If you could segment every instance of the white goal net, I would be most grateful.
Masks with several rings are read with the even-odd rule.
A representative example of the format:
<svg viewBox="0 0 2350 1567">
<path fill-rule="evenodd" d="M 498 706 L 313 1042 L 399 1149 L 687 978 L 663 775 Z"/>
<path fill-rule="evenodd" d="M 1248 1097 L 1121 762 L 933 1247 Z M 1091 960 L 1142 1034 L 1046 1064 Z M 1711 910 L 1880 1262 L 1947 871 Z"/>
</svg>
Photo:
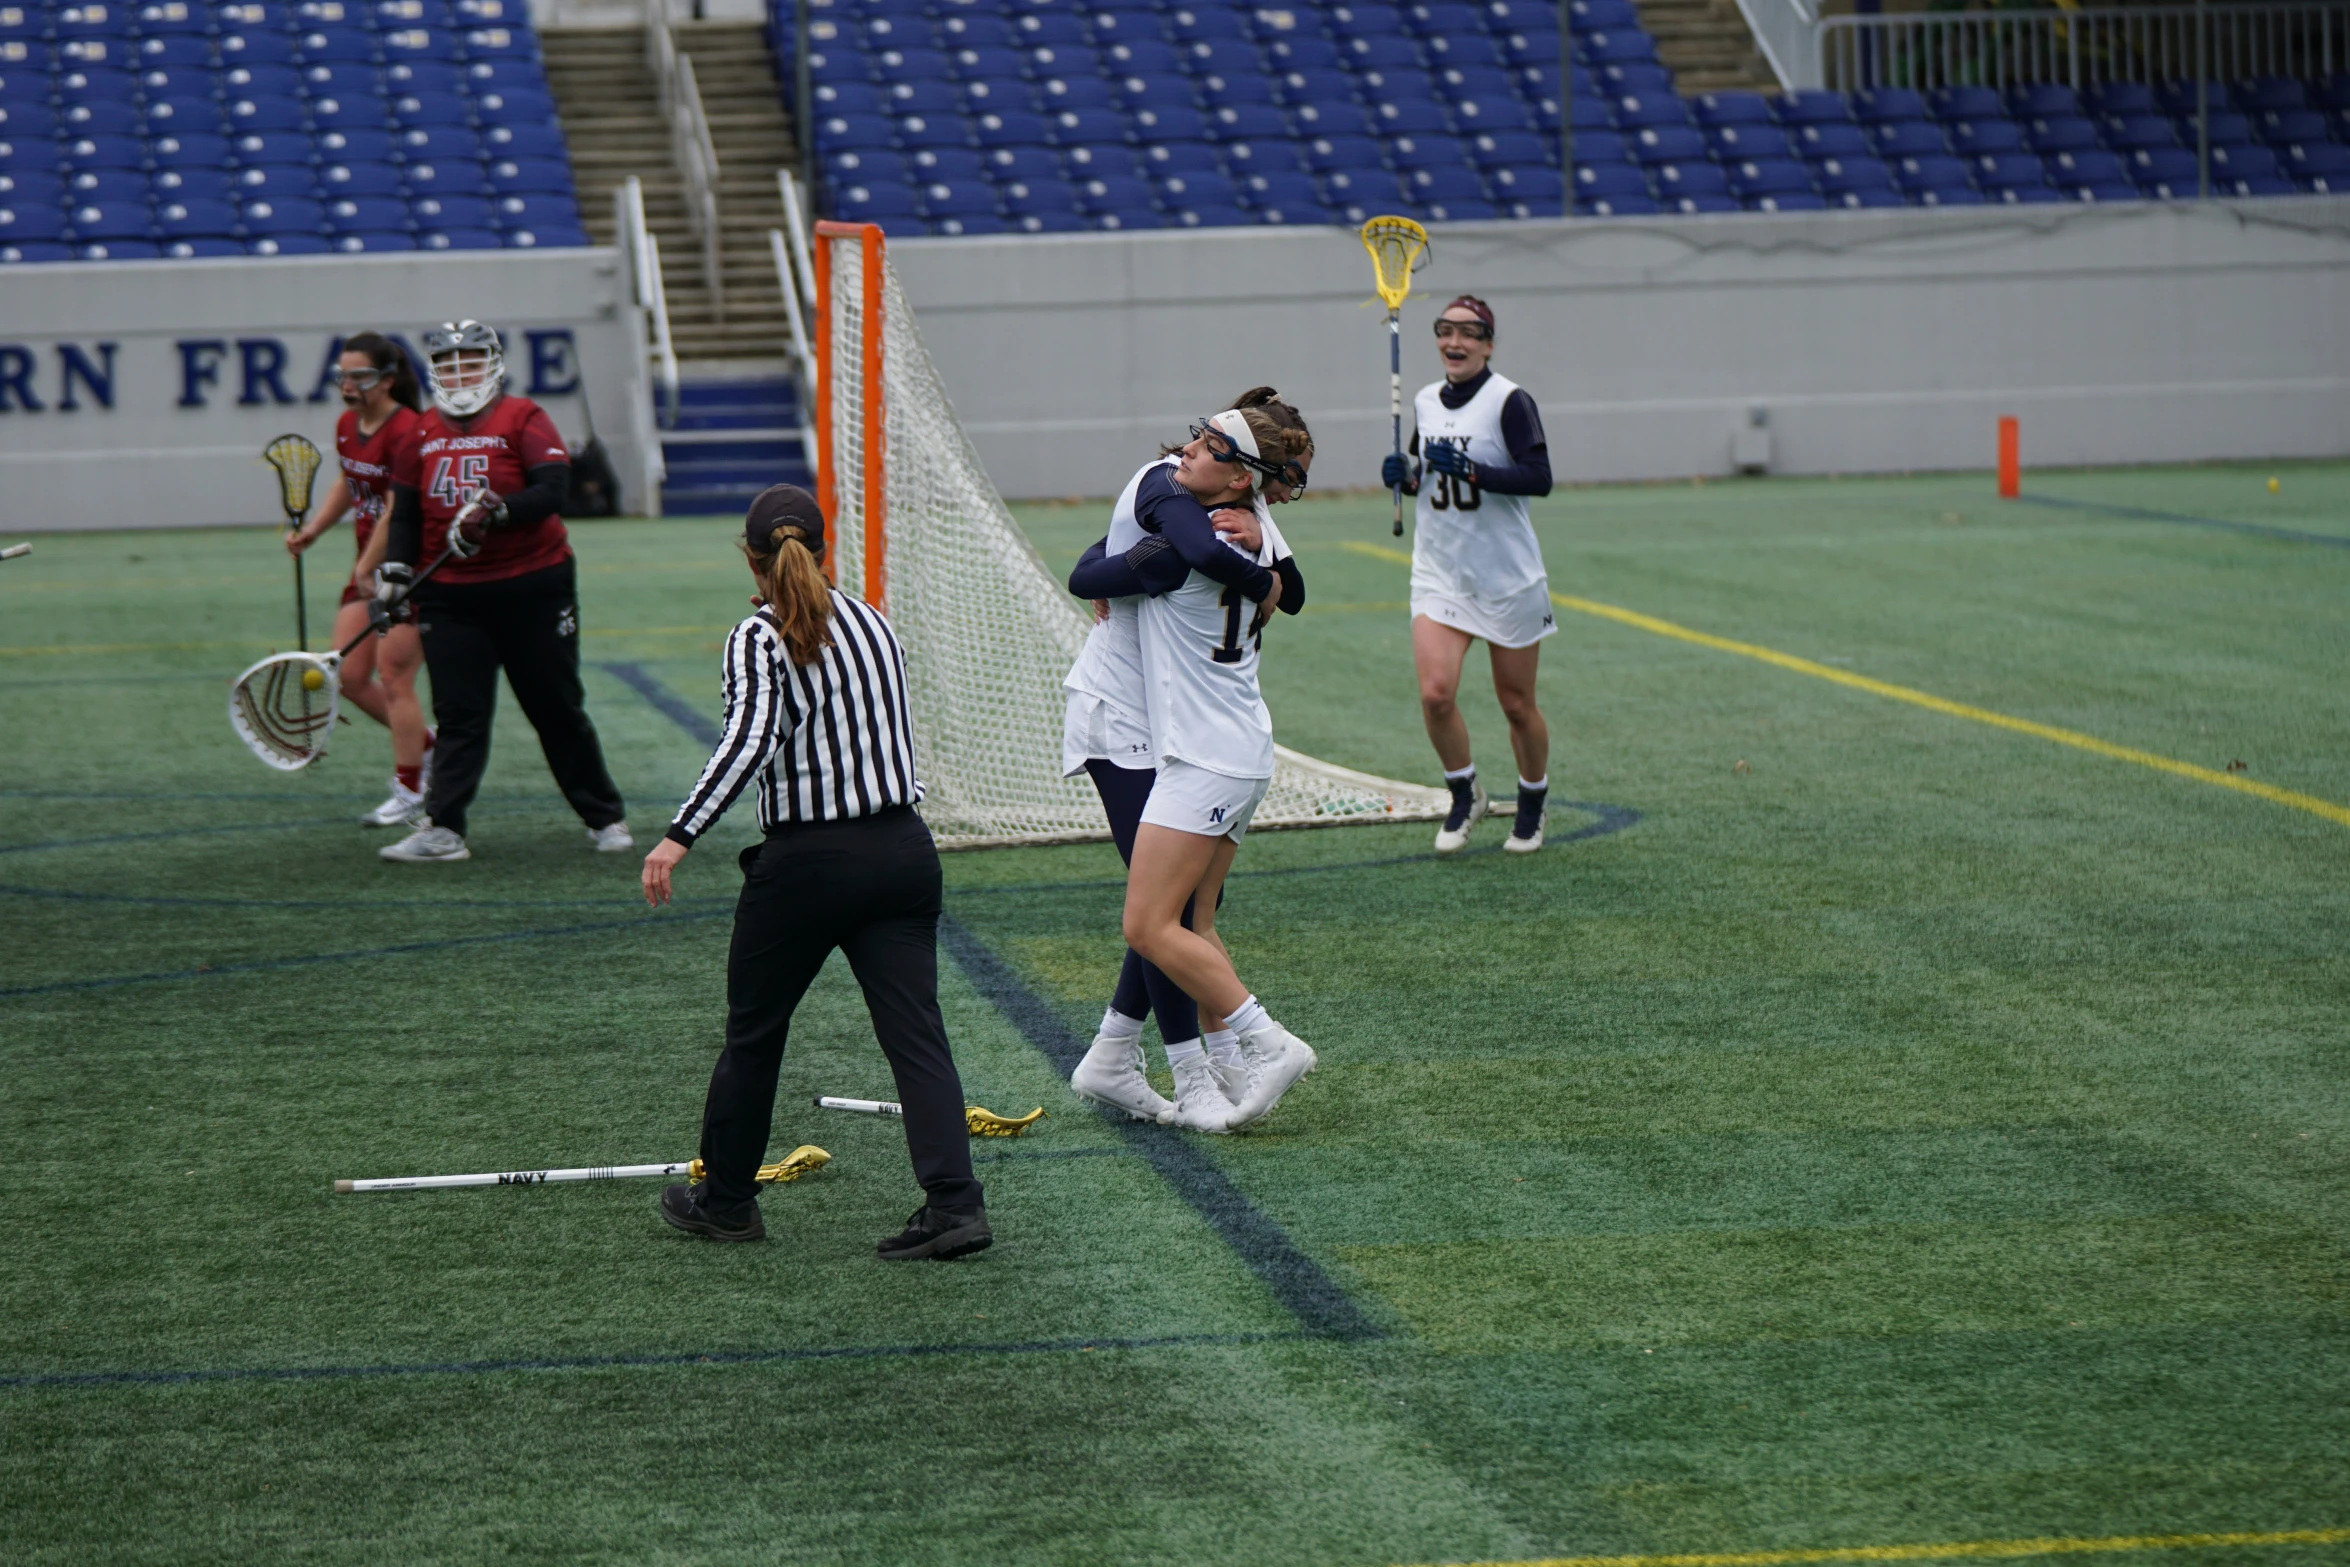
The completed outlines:
<svg viewBox="0 0 2350 1567">
<path fill-rule="evenodd" d="M 927 790 L 922 812 L 942 848 L 1104 839 L 1108 826 L 1090 781 L 1060 777 L 1064 677 L 1088 633 L 1084 610 L 1047 569 L 988 479 L 941 386 L 877 233 L 866 225 L 825 223 L 817 232 L 820 493 L 834 527 L 832 562 L 840 588 L 882 606 L 907 650 L 918 768 Z M 1278 748 L 1275 778 L 1251 825 L 1262 830 L 1442 817 L 1447 793 L 1371 776 Z"/>
</svg>

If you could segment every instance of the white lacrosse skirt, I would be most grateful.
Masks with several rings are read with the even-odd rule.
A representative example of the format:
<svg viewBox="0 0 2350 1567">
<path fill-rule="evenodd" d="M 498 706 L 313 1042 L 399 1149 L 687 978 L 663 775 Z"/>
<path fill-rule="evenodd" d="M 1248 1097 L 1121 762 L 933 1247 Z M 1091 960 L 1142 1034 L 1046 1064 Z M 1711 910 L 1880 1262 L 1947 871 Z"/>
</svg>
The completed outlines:
<svg viewBox="0 0 2350 1567">
<path fill-rule="evenodd" d="M 1416 502 L 1410 593 L 1411 611 L 1503 648 L 1528 647 L 1558 630 L 1527 496 L 1487 494 L 1476 486 L 1424 469 Z M 1463 448 L 1473 463 L 1496 466 L 1511 460 L 1502 436 L 1501 414 L 1516 385 L 1496 373 L 1460 410 L 1443 407 L 1440 382 L 1422 389 L 1414 403 L 1422 454 L 1438 443 Z"/>
<path fill-rule="evenodd" d="M 1140 822 L 1201 836 L 1242 838 L 1271 781 L 1269 777 L 1247 778 L 1227 775 L 1183 761 L 1169 761 L 1159 767 Z"/>
</svg>

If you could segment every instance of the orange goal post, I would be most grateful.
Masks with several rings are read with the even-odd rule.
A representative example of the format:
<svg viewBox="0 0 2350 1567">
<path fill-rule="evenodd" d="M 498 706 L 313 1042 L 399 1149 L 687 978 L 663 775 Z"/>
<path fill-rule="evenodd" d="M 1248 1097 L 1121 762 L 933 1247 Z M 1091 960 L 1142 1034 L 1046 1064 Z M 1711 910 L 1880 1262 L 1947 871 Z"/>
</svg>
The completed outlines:
<svg viewBox="0 0 2350 1567">
<path fill-rule="evenodd" d="M 918 771 L 927 791 L 922 811 L 942 849 L 1105 839 L 1107 823 L 1089 779 L 1060 777 L 1064 677 L 1088 634 L 1088 616 L 1047 568 L 986 476 L 922 344 L 877 225 L 826 221 L 814 233 L 817 493 L 833 529 L 828 566 L 839 589 L 884 609 L 907 651 Z M 1260 830 L 1440 818 L 1450 800 L 1444 791 L 1378 778 L 1277 748 L 1276 778 L 1252 825 Z"/>
</svg>

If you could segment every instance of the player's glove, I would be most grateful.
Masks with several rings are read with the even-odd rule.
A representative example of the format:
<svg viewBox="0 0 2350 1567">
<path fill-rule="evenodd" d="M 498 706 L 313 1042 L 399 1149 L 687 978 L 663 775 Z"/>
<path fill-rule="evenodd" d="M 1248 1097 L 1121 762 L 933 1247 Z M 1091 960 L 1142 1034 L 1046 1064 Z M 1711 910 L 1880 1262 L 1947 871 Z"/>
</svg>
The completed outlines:
<svg viewBox="0 0 2350 1567">
<path fill-rule="evenodd" d="M 1399 488 L 1410 489 L 1414 487 L 1410 460 L 1404 454 L 1390 452 L 1382 462 L 1382 486 L 1391 490 Z"/>
<path fill-rule="evenodd" d="M 1430 444 L 1426 459 L 1429 468 L 1436 472 L 1473 482 L 1477 476 L 1475 466 L 1467 456 L 1464 446 L 1447 442 Z"/>
<path fill-rule="evenodd" d="M 504 501 L 483 486 L 467 493 L 450 525 L 450 540 L 459 559 L 470 558 L 478 552 L 488 531 L 507 523 L 508 512 Z"/>
<path fill-rule="evenodd" d="M 373 594 L 367 602 L 370 629 L 377 635 L 383 635 L 394 625 L 414 620 L 414 610 L 409 600 L 414 578 L 413 570 L 407 563 L 385 562 L 373 571 Z"/>
</svg>

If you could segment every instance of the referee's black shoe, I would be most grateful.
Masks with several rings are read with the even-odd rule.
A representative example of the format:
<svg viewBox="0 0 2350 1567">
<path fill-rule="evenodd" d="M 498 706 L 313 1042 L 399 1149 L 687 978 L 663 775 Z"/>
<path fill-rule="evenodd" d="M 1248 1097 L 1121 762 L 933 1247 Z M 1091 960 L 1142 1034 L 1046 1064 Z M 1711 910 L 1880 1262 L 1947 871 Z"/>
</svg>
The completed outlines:
<svg viewBox="0 0 2350 1567">
<path fill-rule="evenodd" d="M 723 1242 L 755 1242 L 764 1240 L 763 1220 L 756 1204 L 752 1203 L 730 1213 L 715 1212 L 705 1205 L 694 1187 L 684 1184 L 673 1184 L 665 1189 L 659 1203 L 661 1218 L 671 1227 L 683 1232 Z"/>
<path fill-rule="evenodd" d="M 951 1211 L 925 1205 L 912 1215 L 903 1231 L 878 1243 L 875 1254 L 882 1260 L 949 1260 L 978 1252 L 992 1245 L 992 1233 L 982 1209 Z"/>
</svg>

